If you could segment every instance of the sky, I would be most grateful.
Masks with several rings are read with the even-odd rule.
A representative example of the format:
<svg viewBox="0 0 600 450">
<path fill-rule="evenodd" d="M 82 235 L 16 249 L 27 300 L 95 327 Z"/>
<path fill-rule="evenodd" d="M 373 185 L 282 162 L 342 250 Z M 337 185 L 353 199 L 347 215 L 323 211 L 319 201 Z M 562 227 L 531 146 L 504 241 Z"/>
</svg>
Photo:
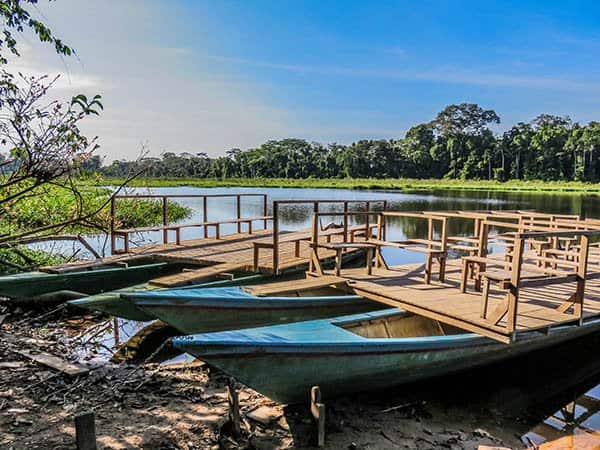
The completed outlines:
<svg viewBox="0 0 600 450">
<path fill-rule="evenodd" d="M 567 115 L 581 123 L 600 119 L 600 1 L 431 1 L 169 0 L 40 0 L 35 12 L 62 40 L 76 49 L 77 57 L 61 57 L 26 34 L 21 42 L 22 57 L 11 61 L 11 66 L 26 73 L 62 75 L 52 94 L 63 99 L 77 93 L 102 95 L 105 109 L 100 118 L 93 118 L 83 127 L 87 134 L 99 136 L 99 152 L 107 160 L 135 158 L 143 151 L 155 156 L 166 151 L 221 155 L 231 148 L 251 148 L 271 139 L 293 137 L 322 142 L 350 143 L 361 138 L 384 139 L 401 138 L 410 127 L 430 120 L 448 104 L 470 102 L 495 110 L 502 120 L 498 133 L 519 121 L 529 121 L 541 113 Z"/>
</svg>

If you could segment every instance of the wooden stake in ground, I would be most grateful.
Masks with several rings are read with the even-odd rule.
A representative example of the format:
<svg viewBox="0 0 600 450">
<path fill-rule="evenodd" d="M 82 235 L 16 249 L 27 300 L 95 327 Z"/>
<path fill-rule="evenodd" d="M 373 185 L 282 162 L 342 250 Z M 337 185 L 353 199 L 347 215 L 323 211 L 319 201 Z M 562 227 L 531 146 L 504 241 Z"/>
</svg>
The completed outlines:
<svg viewBox="0 0 600 450">
<path fill-rule="evenodd" d="M 314 418 L 317 422 L 317 446 L 322 448 L 325 444 L 325 405 L 321 401 L 321 394 L 319 386 L 313 386 L 311 389 L 311 403 L 310 401 L 311 412 Z"/>
<path fill-rule="evenodd" d="M 88 411 L 79 414 L 75 416 L 76 440 L 78 450 L 97 450 L 95 427 L 95 421 L 94 412 Z"/>
<path fill-rule="evenodd" d="M 240 428 L 240 418 L 239 399 L 235 384 L 236 384 L 234 378 L 228 378 L 228 392 L 229 414 L 229 418 L 231 422 L 232 426 L 232 433 L 235 437 L 239 437 L 241 433 Z"/>
</svg>

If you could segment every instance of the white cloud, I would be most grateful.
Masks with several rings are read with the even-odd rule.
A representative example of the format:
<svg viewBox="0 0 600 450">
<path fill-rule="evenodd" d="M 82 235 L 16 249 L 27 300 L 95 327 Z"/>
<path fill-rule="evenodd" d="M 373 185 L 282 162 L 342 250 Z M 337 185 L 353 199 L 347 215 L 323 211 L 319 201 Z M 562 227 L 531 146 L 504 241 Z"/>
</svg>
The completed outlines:
<svg viewBox="0 0 600 450">
<path fill-rule="evenodd" d="M 494 86 L 505 86 L 531 88 L 569 90 L 600 90 L 600 83 L 593 83 L 565 78 L 494 73 L 472 70 L 450 66 L 443 66 L 425 70 L 366 69 L 353 67 L 318 65 L 301 65 L 269 62 L 221 56 L 207 56 L 206 58 L 230 63 L 298 73 L 311 73 L 320 75 L 388 79 L 404 81 L 422 81 L 442 83 Z"/>
<path fill-rule="evenodd" d="M 121 1 L 109 0 L 102 8 L 98 4 L 77 0 L 61 0 L 42 10 L 44 18 L 56 35 L 77 49 L 77 57 L 58 57 L 50 46 L 42 45 L 31 35 L 20 48 L 22 56 L 11 62 L 9 70 L 33 76 L 47 75 L 60 77 L 51 96 L 68 98 L 78 92 L 88 95 L 101 94 L 105 109 L 99 118 L 91 117 L 81 128 L 91 136 L 99 135 L 101 147 L 98 153 L 107 156 L 108 160 L 137 157 L 142 143 L 147 143 L 151 153 L 156 155 L 165 150 L 197 152 L 204 151 L 213 155 L 221 154 L 230 148 L 258 145 L 270 138 L 287 136 L 289 113 L 268 105 L 268 85 L 240 80 L 226 74 L 213 73 L 210 67 L 189 68 L 192 50 L 176 45 L 171 45 L 167 36 L 154 43 L 152 33 L 162 33 L 167 21 L 178 19 L 160 2 Z"/>
</svg>

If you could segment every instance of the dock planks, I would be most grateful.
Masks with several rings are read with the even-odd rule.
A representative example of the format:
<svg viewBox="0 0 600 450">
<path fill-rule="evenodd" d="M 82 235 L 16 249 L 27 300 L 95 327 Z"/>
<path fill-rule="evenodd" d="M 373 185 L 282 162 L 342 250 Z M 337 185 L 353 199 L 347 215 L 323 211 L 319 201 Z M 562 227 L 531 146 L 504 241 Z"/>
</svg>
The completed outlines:
<svg viewBox="0 0 600 450">
<path fill-rule="evenodd" d="M 149 282 L 150 285 L 166 288 L 170 288 L 188 285 L 195 284 L 208 280 L 225 273 L 234 272 L 245 268 L 245 264 L 231 263 L 223 263 L 175 274 L 154 279 Z"/>
<path fill-rule="evenodd" d="M 66 270 L 70 271 L 108 264 L 125 264 L 129 261 L 147 259 L 157 262 L 165 262 L 178 263 L 198 267 L 198 269 L 153 280 L 149 283 L 163 287 L 175 287 L 203 281 L 220 273 L 233 271 L 254 272 L 254 244 L 267 244 L 273 241 L 273 230 L 258 230 L 251 234 L 241 233 L 222 235 L 217 239 L 213 237 L 181 241 L 181 243 L 153 244 L 130 248 L 129 254 L 121 254 L 94 261 L 84 261 L 71 263 L 67 266 L 47 267 L 46 271 L 56 273 Z M 310 234 L 309 229 L 289 232 L 283 231 L 279 232 L 278 270 L 283 271 L 308 264 L 310 256 Z M 265 273 L 273 273 L 273 249 L 264 249 L 259 253 L 258 272 Z M 330 234 L 323 236 L 322 241 L 335 243 L 343 241 L 341 234 Z M 333 258 L 336 254 L 335 250 L 325 250 L 321 252 L 322 258 Z M 356 235 L 355 240 L 359 241 L 365 237 Z"/>
<path fill-rule="evenodd" d="M 447 277 L 445 282 L 434 281 L 427 285 L 422 282 L 423 264 L 392 267 L 389 269 L 375 268 L 369 276 L 364 268 L 344 270 L 341 275 L 356 294 L 394 307 L 398 307 L 414 313 L 507 343 L 512 342 L 512 338 L 506 331 L 504 318 L 496 325 L 481 317 L 482 305 L 482 297 L 480 292 L 470 291 L 463 293 L 459 290 L 461 271 L 460 260 L 449 260 L 447 268 Z M 569 298 L 576 288 L 576 282 L 571 282 L 539 288 L 521 288 L 516 324 L 516 332 L 543 330 L 562 324 L 577 322 L 578 318 L 573 315 L 557 311 L 558 307 Z M 583 318 L 600 315 L 600 276 L 591 276 L 586 285 Z M 489 298 L 489 311 L 493 311 L 505 301 L 504 292 L 492 289 Z"/>
</svg>

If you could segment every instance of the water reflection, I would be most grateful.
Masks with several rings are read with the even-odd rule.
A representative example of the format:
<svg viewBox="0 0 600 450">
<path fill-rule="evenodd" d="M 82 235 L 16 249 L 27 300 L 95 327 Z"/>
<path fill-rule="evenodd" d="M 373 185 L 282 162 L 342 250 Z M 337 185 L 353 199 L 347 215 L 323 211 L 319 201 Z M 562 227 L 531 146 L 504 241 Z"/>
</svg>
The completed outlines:
<svg viewBox="0 0 600 450">
<path fill-rule="evenodd" d="M 557 448 L 565 449 L 600 448 L 600 421 L 600 386 L 596 386 L 560 408 L 524 435 L 523 440 L 534 448 Z"/>
</svg>

